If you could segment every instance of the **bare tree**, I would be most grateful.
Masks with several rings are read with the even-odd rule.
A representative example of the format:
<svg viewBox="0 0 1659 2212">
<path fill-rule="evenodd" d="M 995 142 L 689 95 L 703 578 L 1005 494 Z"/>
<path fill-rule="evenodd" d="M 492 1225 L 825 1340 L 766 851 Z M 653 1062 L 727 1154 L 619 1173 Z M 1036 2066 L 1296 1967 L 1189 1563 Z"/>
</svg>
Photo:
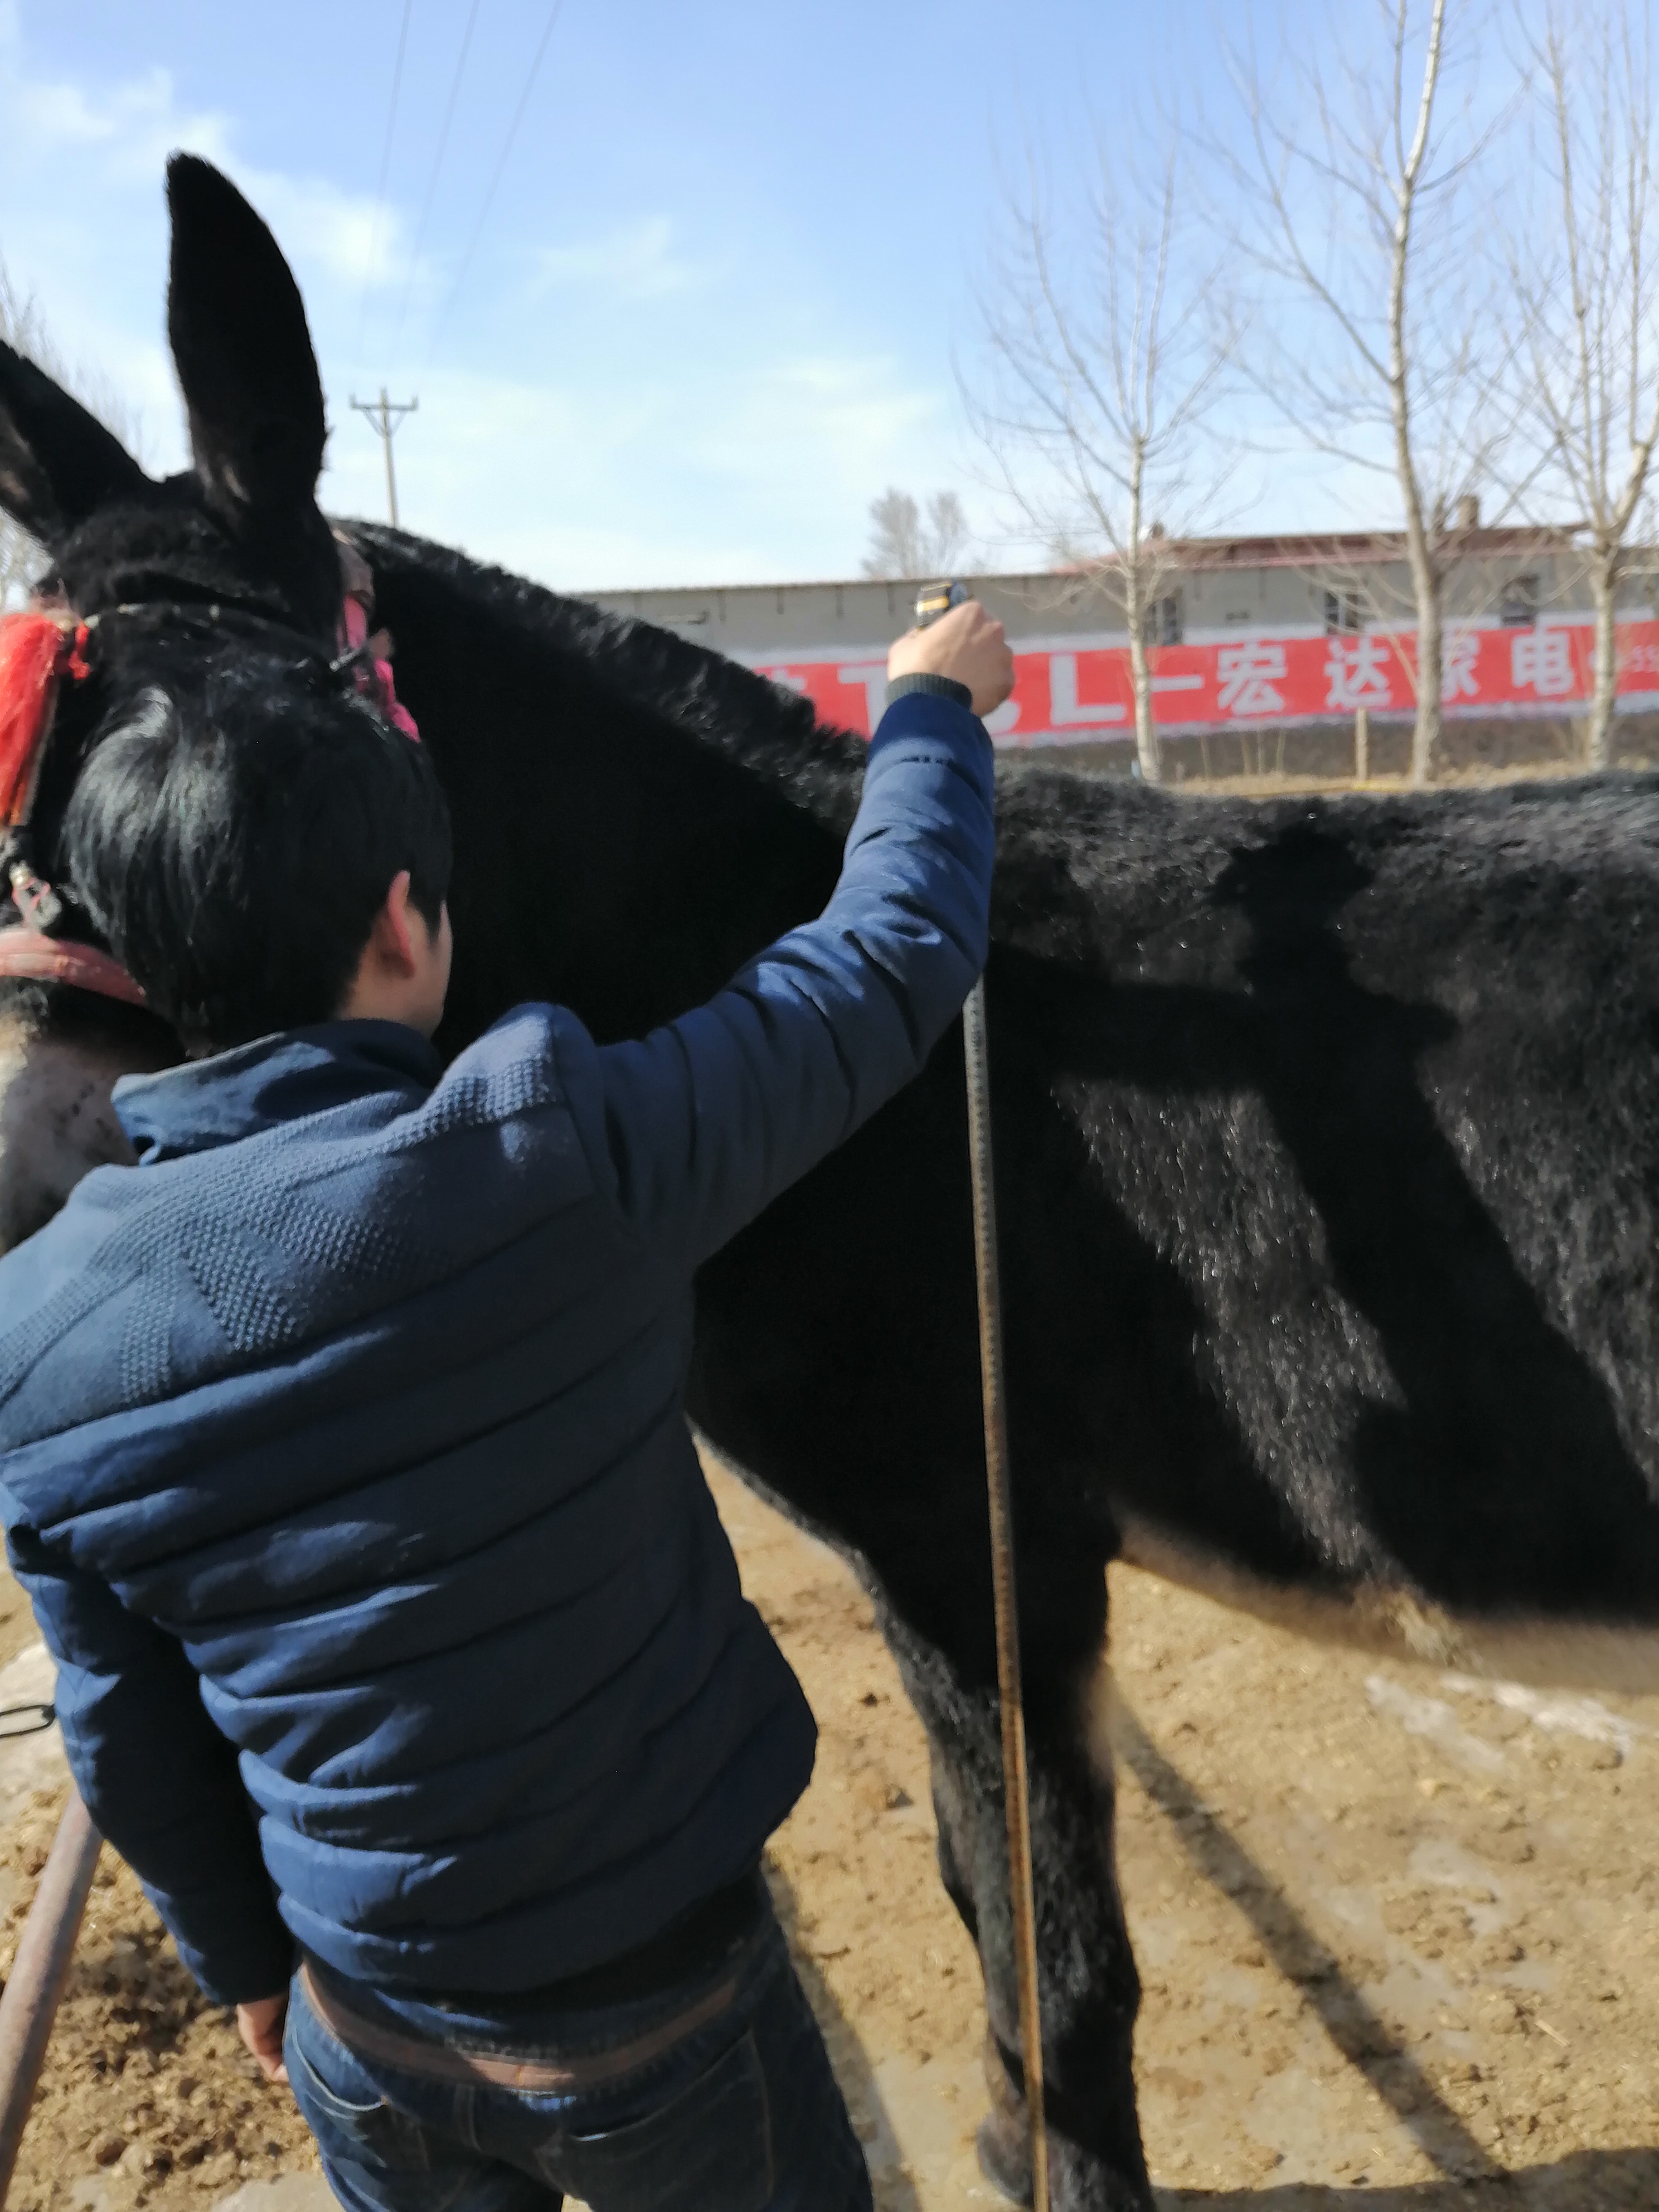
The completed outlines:
<svg viewBox="0 0 1659 2212">
<path fill-rule="evenodd" d="M 0 612 L 3 612 L 23 598 L 28 580 L 45 562 L 41 550 L 3 512 L 0 512 Z M 21 301 L 3 265 L 0 262 L 0 338 L 19 351 L 34 356 L 41 341 L 37 318 L 32 303 Z"/>
<path fill-rule="evenodd" d="M 1254 273 L 1254 340 L 1246 355 L 1254 386 L 1300 445 L 1393 479 L 1397 487 L 1416 623 L 1413 781 L 1431 775 L 1442 724 L 1444 578 L 1462 549 L 1457 516 L 1486 477 L 1506 426 L 1500 399 L 1505 371 L 1486 237 L 1490 210 L 1463 187 L 1502 130 L 1510 109 L 1492 105 L 1468 53 L 1461 103 L 1449 85 L 1448 0 L 1374 0 L 1376 31 L 1370 38 L 1346 15 L 1340 60 L 1292 58 L 1268 81 L 1252 47 L 1229 58 L 1245 112 L 1244 152 L 1221 150 L 1240 264 Z"/>
<path fill-rule="evenodd" d="M 52 341 L 35 302 L 18 292 L 3 264 L 0 261 L 0 339 L 38 364 L 75 395 L 137 454 L 142 450 L 138 421 L 100 378 L 71 374 Z M 0 512 L 0 612 L 21 601 L 33 578 L 46 565 L 46 551 L 4 514 Z"/>
<path fill-rule="evenodd" d="M 1152 653 L 1164 633 L 1158 611 L 1181 565 L 1182 543 L 1212 509 L 1222 472 L 1203 466 L 1203 428 L 1218 392 L 1226 354 L 1206 307 L 1214 283 L 1216 255 L 1192 227 L 1176 136 L 1171 131 L 1161 167 L 1127 160 L 1097 145 L 1089 185 L 1057 220 L 1034 173 L 1023 196 L 1010 195 L 981 296 L 986 359 L 978 381 L 964 377 L 964 400 L 1002 486 L 1026 526 L 1062 560 L 1080 565 L 1121 611 L 1128 635 L 1138 757 L 1143 778 L 1161 780 L 1159 753 L 1152 718 Z"/>
<path fill-rule="evenodd" d="M 969 543 L 969 525 L 960 499 L 953 490 L 936 493 L 929 499 L 925 517 L 913 495 L 891 487 L 870 505 L 871 547 L 862 564 L 865 574 L 882 580 L 926 579 L 945 574 L 963 558 Z"/>
<path fill-rule="evenodd" d="M 1540 25 L 1534 10 L 1516 11 L 1533 66 L 1533 153 L 1526 171 L 1531 189 L 1514 193 L 1506 246 L 1530 436 L 1522 451 L 1534 463 L 1534 494 L 1585 527 L 1585 567 L 1595 611 L 1594 685 L 1586 747 L 1588 765 L 1601 769 L 1611 763 L 1617 683 L 1616 604 L 1632 562 L 1632 536 L 1647 494 L 1659 422 L 1659 236 L 1655 235 L 1651 21 L 1647 0 L 1550 0 Z"/>
</svg>

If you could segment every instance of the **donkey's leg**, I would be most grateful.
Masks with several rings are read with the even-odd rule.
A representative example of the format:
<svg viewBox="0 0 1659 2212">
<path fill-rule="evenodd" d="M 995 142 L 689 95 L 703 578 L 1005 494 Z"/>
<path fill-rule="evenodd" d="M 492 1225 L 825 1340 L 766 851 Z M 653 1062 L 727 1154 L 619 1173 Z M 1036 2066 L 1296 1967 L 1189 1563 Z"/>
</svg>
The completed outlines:
<svg viewBox="0 0 1659 2212">
<path fill-rule="evenodd" d="M 1132 2045 L 1139 1990 L 1113 1866 L 1113 1783 L 1091 1754 L 1087 1702 L 1098 1655 L 1091 1652 L 1068 1680 L 1047 1669 L 1027 1690 L 1027 1734 L 1051 2197 L 1054 2212 L 1149 2212 L 1152 2200 L 1136 2112 Z M 987 2063 L 994 2107 L 981 2136 L 981 2158 L 989 2178 L 1018 2200 L 1030 2192 L 998 1701 L 994 1688 L 965 1685 L 950 1660 L 884 1606 L 880 1623 L 928 1734 L 943 1882 L 979 1946 L 988 2009 Z"/>
</svg>

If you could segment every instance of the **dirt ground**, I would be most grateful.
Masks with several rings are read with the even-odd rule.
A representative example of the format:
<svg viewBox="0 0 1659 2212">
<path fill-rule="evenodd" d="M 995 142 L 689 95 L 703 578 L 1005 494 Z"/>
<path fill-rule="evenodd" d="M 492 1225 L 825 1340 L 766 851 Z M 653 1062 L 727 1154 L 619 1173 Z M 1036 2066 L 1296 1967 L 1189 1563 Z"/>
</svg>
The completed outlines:
<svg viewBox="0 0 1659 2212">
<path fill-rule="evenodd" d="M 1659 1700 L 1548 1697 L 1470 1684 L 1312 1648 L 1129 1571 L 1113 1571 L 1122 1884 L 1146 1988 L 1138 2060 L 1150 2160 L 1168 2203 L 1226 2212 L 1508 2212 L 1659 2207 L 1659 1942 L 1653 1840 L 1659 1808 Z M 773 1849 L 773 1883 L 871 2159 L 882 2212 L 933 2212 L 994 2200 L 972 2163 L 982 2018 L 975 1960 L 936 1881 L 924 1741 L 858 1589 L 840 1564 L 718 1473 L 713 1480 L 750 1591 L 803 1678 L 823 1730 L 817 1778 Z M 126 1872 L 105 1858 L 10 2201 L 15 2212 L 300 2211 L 327 2202 L 289 2099 L 253 2079 L 223 2018 L 200 2003 Z M 7 1968 L 61 1796 L 52 1735 L 0 1745 L 0 1969 Z M 1 1705 L 44 1692 L 27 1615 L 8 1585 L 0 1594 Z"/>
<path fill-rule="evenodd" d="M 1659 1699 L 1547 1697 L 1474 1685 L 1311 1646 L 1127 1570 L 1112 1571 L 1121 1887 L 1145 1985 L 1137 2058 L 1149 2162 L 1170 2203 L 1263 2212 L 1330 2212 L 1362 2203 L 1398 2212 L 1583 2212 L 1659 2205 L 1659 1935 L 1652 1844 L 1659 1804 Z M 717 1490 L 754 1595 L 804 1680 L 823 1733 L 814 1790 L 775 1844 L 827 2018 L 860 2052 L 842 2072 L 876 2154 L 878 2201 L 891 2212 L 930 2212 L 990 2197 L 970 2161 L 982 2021 L 975 1961 L 933 1875 L 924 1740 L 849 1577 L 734 1485 Z"/>
</svg>

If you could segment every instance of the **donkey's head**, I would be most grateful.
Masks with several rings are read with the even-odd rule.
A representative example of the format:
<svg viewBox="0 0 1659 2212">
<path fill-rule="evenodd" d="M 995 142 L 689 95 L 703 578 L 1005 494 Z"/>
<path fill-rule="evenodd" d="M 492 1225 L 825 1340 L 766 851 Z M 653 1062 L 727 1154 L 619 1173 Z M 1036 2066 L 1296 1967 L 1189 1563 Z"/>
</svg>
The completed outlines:
<svg viewBox="0 0 1659 2212">
<path fill-rule="evenodd" d="M 168 167 L 173 228 L 167 330 L 188 418 L 193 466 L 165 482 L 151 479 L 108 430 L 34 364 L 0 344 L 0 507 L 40 542 L 49 557 L 36 602 L 64 623 L 64 648 L 82 624 L 80 651 L 58 681 L 46 737 L 12 786 L 27 789 L 27 820 L 5 828 L 0 869 L 0 939 L 15 957 L 27 937 L 40 953 L 13 957 L 0 987 L 0 1249 L 40 1224 L 90 1164 L 126 1154 L 107 1097 L 117 1073 L 178 1056 L 173 1036 L 142 1008 L 78 985 L 98 970 L 78 954 L 96 933 L 59 872 L 58 836 L 75 785 L 105 735 L 127 724 L 155 686 L 178 696 L 200 690 L 228 658 L 258 653 L 273 686 L 315 684 L 319 659 L 331 653 L 341 609 L 341 553 L 315 500 L 326 434 L 320 382 L 299 289 L 270 231 L 228 180 L 200 159 L 180 155 Z"/>
</svg>

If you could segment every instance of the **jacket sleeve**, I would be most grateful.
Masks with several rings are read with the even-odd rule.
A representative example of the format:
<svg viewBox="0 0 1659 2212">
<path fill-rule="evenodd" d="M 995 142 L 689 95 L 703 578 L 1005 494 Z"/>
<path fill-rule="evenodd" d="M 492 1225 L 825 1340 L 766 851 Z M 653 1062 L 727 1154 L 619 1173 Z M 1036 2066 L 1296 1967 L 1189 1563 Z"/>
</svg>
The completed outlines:
<svg viewBox="0 0 1659 2212">
<path fill-rule="evenodd" d="M 198 1679 L 174 1638 L 128 1610 L 106 1583 L 57 1556 L 32 1529 L 19 1527 L 8 1534 L 8 1553 L 58 1665 L 56 1707 L 72 1773 L 94 1824 L 131 1866 L 173 1937 L 184 1962 L 211 1999 L 224 2005 L 273 1995 L 286 1986 L 294 1965 L 294 1942 L 280 1918 L 233 1747 L 210 1721 L 200 1699 Z"/>
<path fill-rule="evenodd" d="M 599 1048 L 606 1149 L 622 1212 L 637 1234 L 665 1258 L 697 1265 L 860 1125 L 919 1071 L 984 966 L 994 839 L 993 751 L 980 721 L 949 699 L 915 693 L 890 707 L 872 744 L 860 806 L 848 838 L 838 885 L 822 918 L 782 938 L 740 971 L 717 997 L 641 1041 Z"/>
</svg>

